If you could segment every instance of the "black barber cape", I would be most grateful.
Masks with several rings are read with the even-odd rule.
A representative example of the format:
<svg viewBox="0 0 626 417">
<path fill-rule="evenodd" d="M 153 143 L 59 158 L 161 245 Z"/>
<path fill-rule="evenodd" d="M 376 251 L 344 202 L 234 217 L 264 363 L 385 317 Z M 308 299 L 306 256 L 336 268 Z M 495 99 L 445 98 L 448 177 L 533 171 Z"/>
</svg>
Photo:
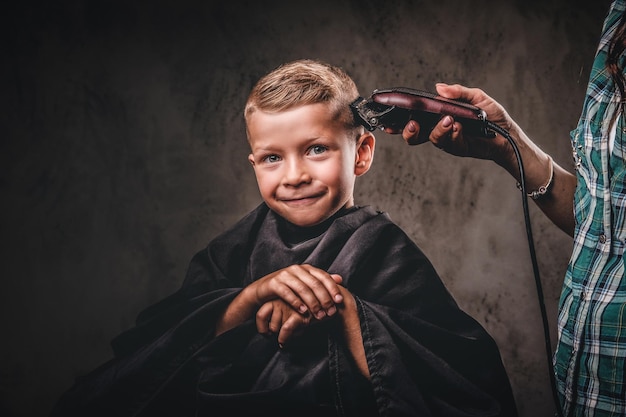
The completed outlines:
<svg viewBox="0 0 626 417">
<path fill-rule="evenodd" d="M 297 416 L 516 416 L 510 385 L 495 342 L 479 324 L 458 307 L 424 254 L 388 216 L 369 207 L 346 209 L 322 225 L 301 229 L 284 221 L 262 204 L 192 258 L 183 286 L 177 292 L 140 313 L 136 326 L 113 340 L 115 358 L 77 380 L 74 386 L 60 398 L 51 416 L 105 416 Z M 293 264 L 307 263 L 343 277 L 343 283 L 356 299 L 367 361 L 372 379 L 368 380 L 358 372 L 333 318 L 309 327 L 288 346 L 280 350 L 276 336 L 259 335 L 253 320 L 214 338 L 216 318 L 245 285 L 270 273 Z"/>
</svg>

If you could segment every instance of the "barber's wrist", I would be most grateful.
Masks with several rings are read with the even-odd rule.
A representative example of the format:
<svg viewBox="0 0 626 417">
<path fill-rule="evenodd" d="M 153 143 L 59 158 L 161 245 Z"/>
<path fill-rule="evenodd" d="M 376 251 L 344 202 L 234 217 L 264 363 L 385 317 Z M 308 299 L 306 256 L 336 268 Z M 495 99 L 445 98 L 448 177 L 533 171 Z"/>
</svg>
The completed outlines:
<svg viewBox="0 0 626 417">
<path fill-rule="evenodd" d="M 494 152 L 491 159 L 498 165 L 505 169 L 508 172 L 517 180 L 519 180 L 519 173 L 518 160 L 515 152 L 513 148 L 509 142 L 504 139 L 503 140 L 507 141 Z"/>
<path fill-rule="evenodd" d="M 548 194 L 552 188 L 554 176 L 554 160 L 546 153 L 545 158 L 541 158 L 537 168 L 532 171 L 533 175 L 531 176 L 527 174 L 526 177 L 525 191 L 528 197 L 532 198 L 533 200 L 537 200 Z M 522 184 L 518 181 L 516 185 L 518 189 L 522 190 Z M 543 160 L 547 158 L 547 163 Z M 536 178 L 539 178 L 539 182 L 537 182 Z M 532 181 L 528 179 L 532 177 Z"/>
<path fill-rule="evenodd" d="M 541 186 L 545 186 L 550 175 L 550 156 L 544 152 L 528 138 L 526 134 L 514 122 L 509 132 L 511 138 L 516 145 L 517 153 L 506 138 L 502 138 L 506 142 L 494 156 L 493 160 L 509 172 L 514 177 L 517 182 L 521 182 L 518 155 L 522 162 L 524 168 L 525 184 L 527 191 L 539 189 Z"/>
</svg>

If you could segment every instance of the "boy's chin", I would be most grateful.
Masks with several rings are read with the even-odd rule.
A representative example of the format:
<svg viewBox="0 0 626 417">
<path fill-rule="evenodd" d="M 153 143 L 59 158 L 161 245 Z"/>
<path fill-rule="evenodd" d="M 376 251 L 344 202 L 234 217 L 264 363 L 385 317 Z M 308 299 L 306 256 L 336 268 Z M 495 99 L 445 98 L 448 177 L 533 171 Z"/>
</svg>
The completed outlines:
<svg viewBox="0 0 626 417">
<path fill-rule="evenodd" d="M 290 223 L 296 226 L 301 227 L 312 227 L 318 225 L 326 220 L 332 216 L 330 216 L 325 214 L 323 215 L 319 213 L 305 213 L 307 212 L 291 213 L 281 212 L 277 211 L 277 214 Z"/>
<path fill-rule="evenodd" d="M 320 199 L 313 204 L 298 206 L 290 206 L 286 204 L 268 204 L 273 211 L 288 222 L 299 227 L 314 227 L 326 221 L 336 215 L 343 208 L 348 208 L 347 204 L 342 205 L 330 204 Z"/>
<path fill-rule="evenodd" d="M 296 217 L 291 217 L 282 216 L 286 220 L 291 223 L 297 226 L 302 227 L 312 227 L 317 225 L 321 223 L 329 217 L 323 218 L 316 218 L 312 219 L 299 217 L 295 216 Z"/>
</svg>

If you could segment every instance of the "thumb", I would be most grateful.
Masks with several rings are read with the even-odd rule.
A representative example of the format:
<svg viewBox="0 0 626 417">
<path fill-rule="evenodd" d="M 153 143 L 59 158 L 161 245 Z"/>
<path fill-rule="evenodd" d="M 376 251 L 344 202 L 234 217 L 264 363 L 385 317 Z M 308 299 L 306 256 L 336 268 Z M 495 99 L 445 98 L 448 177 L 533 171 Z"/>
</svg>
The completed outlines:
<svg viewBox="0 0 626 417">
<path fill-rule="evenodd" d="M 444 83 L 437 83 L 436 86 L 437 93 L 443 97 L 449 99 L 457 100 L 475 105 L 484 102 L 487 98 L 486 94 L 481 90 L 477 88 L 471 88 L 458 84 L 452 85 Z"/>
<path fill-rule="evenodd" d="M 458 99 L 463 98 L 465 92 L 463 91 L 468 89 L 458 84 L 452 85 L 444 83 L 436 83 L 435 87 L 438 94 L 443 97 L 450 99 Z"/>
</svg>

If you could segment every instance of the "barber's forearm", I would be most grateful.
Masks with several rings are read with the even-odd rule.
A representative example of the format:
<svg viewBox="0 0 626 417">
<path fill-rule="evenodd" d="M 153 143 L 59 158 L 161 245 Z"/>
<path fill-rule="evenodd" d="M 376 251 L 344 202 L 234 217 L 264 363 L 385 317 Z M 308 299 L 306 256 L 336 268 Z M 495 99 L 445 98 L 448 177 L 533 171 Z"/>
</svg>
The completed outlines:
<svg viewBox="0 0 626 417">
<path fill-rule="evenodd" d="M 576 177 L 556 164 L 554 164 L 554 178 L 550 190 L 543 196 L 534 201 L 537 205 L 553 223 L 566 233 L 573 237 L 575 222 L 573 204 L 574 194 L 577 182 Z"/>
<path fill-rule="evenodd" d="M 551 221 L 568 235 L 573 236 L 574 226 L 573 199 L 576 186 L 576 176 L 561 167 L 546 153 L 533 143 L 519 127 L 515 125 L 511 132 L 519 151 L 524 168 L 526 193 L 530 193 L 548 184 L 550 177 L 550 166 L 552 162 L 553 176 L 546 193 L 533 200 L 537 205 Z M 516 180 L 520 181 L 519 167 L 518 162 L 511 146 L 510 153 L 504 158 L 495 161 L 509 172 Z"/>
</svg>

